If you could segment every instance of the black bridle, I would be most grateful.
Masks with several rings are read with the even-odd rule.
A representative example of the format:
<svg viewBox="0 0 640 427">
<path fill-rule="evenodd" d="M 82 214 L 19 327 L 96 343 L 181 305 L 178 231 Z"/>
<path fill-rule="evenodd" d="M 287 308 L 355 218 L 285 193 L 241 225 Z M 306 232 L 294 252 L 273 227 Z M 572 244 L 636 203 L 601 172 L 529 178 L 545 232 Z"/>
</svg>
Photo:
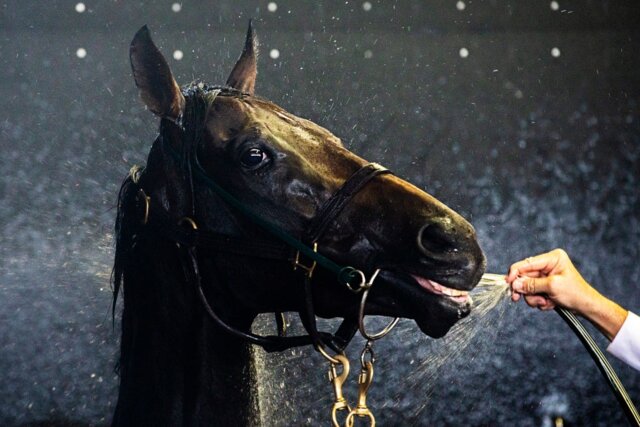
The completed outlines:
<svg viewBox="0 0 640 427">
<path fill-rule="evenodd" d="M 198 180 L 215 192 L 228 206 L 265 230 L 280 241 L 239 238 L 226 234 L 199 229 L 194 219 L 190 217 L 179 218 L 164 208 L 160 202 L 150 198 L 140 184 L 141 169 L 132 169 L 125 185 L 134 185 L 135 203 L 141 218 L 142 232 L 160 235 L 177 244 L 183 253 L 181 260 L 187 281 L 193 284 L 208 316 L 223 330 L 252 344 L 258 345 L 270 352 L 311 344 L 326 357 L 330 358 L 324 349 L 325 345 L 340 354 L 348 344 L 362 322 L 363 310 L 366 294 L 362 301 L 359 314 L 345 318 L 335 333 L 320 332 L 317 328 L 311 285 L 313 274 L 317 265 L 335 274 L 338 281 L 354 292 L 368 291 L 372 281 L 367 281 L 363 272 L 351 266 L 342 266 L 318 252 L 317 243 L 326 231 L 356 194 L 377 176 L 390 173 L 386 168 L 374 163 L 365 164 L 349 178 L 341 186 L 330 198 L 325 201 L 311 221 L 303 238 L 299 239 L 272 224 L 254 212 L 219 185 L 207 174 L 198 161 L 197 148 L 205 116 L 189 114 L 190 101 L 198 95 L 197 90 L 192 87 L 185 90 L 187 109 L 184 126 L 179 123 L 183 133 L 183 149 L 180 155 L 163 139 L 163 131 L 158 138 L 163 149 L 185 166 L 186 177 L 190 187 L 193 213 L 195 213 L 194 180 Z M 197 252 L 200 248 L 212 251 L 288 262 L 303 275 L 305 304 L 299 315 L 308 335 L 296 336 L 285 336 L 285 324 L 282 313 L 276 313 L 279 330 L 278 335 L 263 336 L 240 330 L 230 325 L 218 316 L 209 303 L 203 290 Z M 237 91 L 218 87 L 199 87 L 203 92 L 212 96 L 238 96 Z M 191 106 L 191 111 L 198 107 Z"/>
</svg>

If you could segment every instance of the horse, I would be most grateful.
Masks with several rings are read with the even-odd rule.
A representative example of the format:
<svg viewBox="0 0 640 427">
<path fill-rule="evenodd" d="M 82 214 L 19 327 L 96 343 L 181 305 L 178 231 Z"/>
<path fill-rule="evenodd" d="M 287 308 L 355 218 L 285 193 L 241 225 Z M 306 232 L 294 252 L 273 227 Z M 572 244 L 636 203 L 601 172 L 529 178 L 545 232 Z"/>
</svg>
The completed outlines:
<svg viewBox="0 0 640 427">
<path fill-rule="evenodd" d="M 368 314 L 414 319 L 422 333 L 438 339 L 472 310 L 468 293 L 479 281 L 487 264 L 471 223 L 438 200 L 376 164 L 368 162 L 346 149 L 338 138 L 319 125 L 292 114 L 255 94 L 257 70 L 257 38 L 250 22 L 243 50 L 225 85 L 215 86 L 197 82 L 180 87 L 145 25 L 136 34 L 129 48 L 132 74 L 144 105 L 160 119 L 159 132 L 151 147 L 145 168 L 133 167 L 120 188 L 115 231 L 116 246 L 113 277 L 113 316 L 120 291 L 123 296 L 120 351 L 118 367 L 120 378 L 118 398 L 112 422 L 114 426 L 171 425 L 259 425 L 259 412 L 252 344 L 273 352 L 300 345 L 311 345 L 334 362 Z M 278 335 L 260 336 L 250 331 L 253 321 L 260 313 L 277 313 Z M 285 312 L 298 312 L 308 335 L 287 336 L 282 318 Z M 315 316 L 345 319 L 336 333 L 317 331 Z"/>
</svg>

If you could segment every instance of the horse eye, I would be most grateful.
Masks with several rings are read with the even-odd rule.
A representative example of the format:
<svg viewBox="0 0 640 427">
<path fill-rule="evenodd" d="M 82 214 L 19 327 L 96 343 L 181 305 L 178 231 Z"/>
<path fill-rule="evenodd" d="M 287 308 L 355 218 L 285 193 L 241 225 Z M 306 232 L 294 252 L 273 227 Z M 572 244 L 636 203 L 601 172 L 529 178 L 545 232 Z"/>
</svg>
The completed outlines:
<svg viewBox="0 0 640 427">
<path fill-rule="evenodd" d="M 264 163 L 268 158 L 265 152 L 258 148 L 251 148 L 243 153 L 240 159 L 241 164 L 245 167 L 250 169 L 254 169 Z"/>
</svg>

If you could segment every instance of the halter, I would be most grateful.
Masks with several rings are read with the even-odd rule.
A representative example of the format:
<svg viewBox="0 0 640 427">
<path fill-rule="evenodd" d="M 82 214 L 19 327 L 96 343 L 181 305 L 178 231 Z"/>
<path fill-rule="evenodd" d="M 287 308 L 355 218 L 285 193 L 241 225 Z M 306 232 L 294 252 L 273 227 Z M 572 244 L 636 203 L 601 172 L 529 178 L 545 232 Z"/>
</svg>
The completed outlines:
<svg viewBox="0 0 640 427">
<path fill-rule="evenodd" d="M 362 271 L 350 266 L 341 265 L 318 252 L 318 242 L 326 231 L 356 194 L 375 178 L 392 172 L 377 163 L 370 163 L 363 166 L 347 179 L 337 191 L 323 203 L 310 223 L 303 242 L 260 216 L 222 187 L 204 170 L 197 158 L 197 140 L 189 141 L 191 147 L 183 150 L 182 156 L 165 142 L 161 133 L 159 141 L 165 151 L 179 163 L 186 164 L 188 181 L 191 187 L 192 211 L 195 211 L 193 180 L 198 180 L 212 190 L 230 207 L 279 240 L 280 245 L 271 240 L 245 239 L 225 234 L 200 229 L 192 217 L 177 218 L 165 209 L 158 201 L 151 199 L 140 185 L 139 180 L 142 168 L 133 167 L 125 185 L 133 185 L 137 190 L 134 197 L 144 231 L 162 235 L 169 240 L 175 242 L 184 254 L 181 259 L 187 280 L 195 285 L 198 296 L 208 316 L 227 333 L 264 348 L 267 352 L 280 351 L 288 348 L 312 344 L 319 353 L 329 361 L 331 367 L 329 375 L 333 384 L 336 399 L 332 411 L 333 425 L 338 425 L 336 412 L 348 409 L 347 425 L 353 425 L 353 416 L 369 417 L 375 426 L 375 420 L 365 404 L 366 394 L 373 377 L 373 358 L 372 342 L 386 335 L 398 322 L 397 317 L 381 331 L 375 334 L 366 333 L 364 322 L 364 309 L 369 291 L 379 272 L 375 271 L 368 281 Z M 235 328 L 220 318 L 210 305 L 203 290 L 197 256 L 197 248 L 265 259 L 290 262 L 295 270 L 302 271 L 305 300 L 304 308 L 300 312 L 300 318 L 309 335 L 295 336 L 285 336 L 285 321 L 282 313 L 275 313 L 279 331 L 277 336 L 262 336 Z M 318 266 L 334 274 L 337 281 L 355 293 L 362 293 L 357 319 L 346 317 L 334 334 L 317 331 L 311 284 L 314 271 Z M 348 361 L 343 353 L 358 328 L 368 341 L 361 355 L 362 370 L 359 379 L 360 389 L 358 406 L 352 411 L 343 398 L 341 388 L 349 369 Z M 219 95 L 238 94 L 226 88 L 207 88 L 207 92 L 214 98 Z M 185 137 L 197 138 L 198 130 L 182 128 Z M 326 347 L 330 348 L 337 354 L 333 357 L 327 353 Z M 342 366 L 342 375 L 337 375 L 337 366 Z M 368 353 L 370 360 L 364 361 Z"/>
</svg>

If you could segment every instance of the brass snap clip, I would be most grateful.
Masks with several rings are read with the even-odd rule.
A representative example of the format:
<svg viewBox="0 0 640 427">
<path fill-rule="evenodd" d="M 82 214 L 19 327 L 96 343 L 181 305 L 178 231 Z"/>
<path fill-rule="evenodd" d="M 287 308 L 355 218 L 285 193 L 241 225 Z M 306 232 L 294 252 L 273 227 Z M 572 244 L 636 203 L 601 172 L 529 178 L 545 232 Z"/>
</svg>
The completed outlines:
<svg viewBox="0 0 640 427">
<path fill-rule="evenodd" d="M 353 409 L 352 409 L 347 417 L 345 425 L 348 427 L 353 427 L 355 422 L 355 417 L 364 418 L 369 418 L 371 427 L 375 427 L 375 418 L 371 410 L 367 407 L 366 400 L 367 394 L 373 380 L 373 363 L 375 360 L 373 351 L 369 341 L 361 354 L 361 371 L 358 379 L 359 389 L 357 406 Z M 366 357 L 367 353 L 370 356 L 368 361 Z"/>
<path fill-rule="evenodd" d="M 338 421 L 337 417 L 339 411 L 346 411 L 350 413 L 351 409 L 343 395 L 342 388 L 349 374 L 350 366 L 349 362 L 345 355 L 341 354 L 337 354 L 335 358 L 338 363 L 330 362 L 330 369 L 328 373 L 330 382 L 332 383 L 334 390 L 334 402 L 332 406 L 332 417 L 333 427 L 340 427 L 341 425 Z M 337 368 L 338 366 L 342 366 L 342 372 L 338 375 Z"/>
</svg>

